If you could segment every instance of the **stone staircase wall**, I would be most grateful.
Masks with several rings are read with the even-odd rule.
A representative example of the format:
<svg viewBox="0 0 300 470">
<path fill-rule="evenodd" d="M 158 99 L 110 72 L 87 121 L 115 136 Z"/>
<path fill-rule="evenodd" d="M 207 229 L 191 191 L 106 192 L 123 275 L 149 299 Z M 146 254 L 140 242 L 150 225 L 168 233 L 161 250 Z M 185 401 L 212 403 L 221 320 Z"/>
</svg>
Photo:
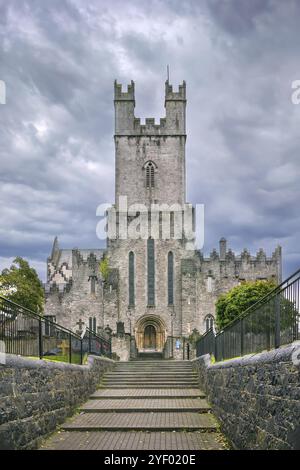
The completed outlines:
<svg viewBox="0 0 300 470">
<path fill-rule="evenodd" d="M 197 370 L 200 382 L 214 413 L 221 423 L 221 428 L 236 449 L 264 450 L 279 450 L 283 449 L 300 450 L 300 341 L 289 346 L 272 351 L 212 364 L 209 355 L 201 356 L 193 361 L 194 368 Z"/>
<path fill-rule="evenodd" d="M 57 425 L 61 424 L 67 417 L 73 413 L 76 407 L 87 399 L 96 389 L 97 385 L 105 372 L 114 368 L 115 364 L 111 359 L 93 356 L 89 356 L 87 365 L 82 366 L 71 364 L 30 359 L 13 355 L 6 354 L 6 363 L 0 365 L 0 449 L 35 449 L 43 437 L 56 429 Z"/>
</svg>

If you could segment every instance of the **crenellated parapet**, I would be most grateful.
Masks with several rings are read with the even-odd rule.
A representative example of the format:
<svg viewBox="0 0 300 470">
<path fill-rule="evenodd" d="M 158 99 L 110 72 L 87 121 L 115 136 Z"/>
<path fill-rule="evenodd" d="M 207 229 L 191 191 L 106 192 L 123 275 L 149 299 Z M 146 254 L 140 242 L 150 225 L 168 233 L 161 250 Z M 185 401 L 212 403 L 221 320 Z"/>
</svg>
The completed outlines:
<svg viewBox="0 0 300 470">
<path fill-rule="evenodd" d="M 281 280 L 281 248 L 278 246 L 269 258 L 263 249 L 259 249 L 256 255 L 252 256 L 250 252 L 245 247 L 240 254 L 236 255 L 231 249 L 227 249 L 227 242 L 223 237 L 220 241 L 219 253 L 216 249 L 213 249 L 208 257 L 204 257 L 200 251 L 197 257 L 200 262 L 200 268 L 203 273 L 213 272 L 215 277 L 232 276 L 238 279 L 261 279 L 276 278 L 279 283 Z"/>
<path fill-rule="evenodd" d="M 117 101 L 135 101 L 135 86 L 134 81 L 131 80 L 131 83 L 127 85 L 127 90 L 126 92 L 122 91 L 122 84 L 118 84 L 116 79 L 114 85 L 114 100 Z"/>
<path fill-rule="evenodd" d="M 91 277 L 95 277 L 97 275 L 99 268 L 99 263 L 103 256 L 105 250 L 101 249 L 80 249 L 76 248 L 72 249 L 59 249 L 57 237 L 55 237 L 51 254 L 47 261 L 47 282 L 44 286 L 45 294 L 47 299 L 52 294 L 59 294 L 60 298 L 70 291 L 72 287 L 83 281 L 84 279 L 88 282 Z"/>
<path fill-rule="evenodd" d="M 178 92 L 174 92 L 171 83 L 170 85 L 168 79 L 165 83 L 165 101 L 186 101 L 186 83 L 184 80 L 180 86 L 179 87 Z"/>
<path fill-rule="evenodd" d="M 260 248 L 256 255 L 256 261 L 261 263 L 265 263 L 267 259 L 267 257 L 265 251 L 261 248 Z"/>
<path fill-rule="evenodd" d="M 230 263 L 235 262 L 235 255 L 233 251 L 229 248 L 227 252 L 225 254 L 225 261 L 226 261 Z"/>
<path fill-rule="evenodd" d="M 160 119 L 160 123 L 155 123 L 155 118 L 145 118 L 145 124 L 141 124 L 140 118 L 135 117 L 134 111 L 135 109 L 135 89 L 133 80 L 127 87 L 127 91 L 122 91 L 122 85 L 115 81 L 114 88 L 115 120 L 115 136 L 140 136 L 165 135 L 185 135 L 185 117 L 186 95 L 186 85 L 184 81 L 180 86 L 178 92 L 173 91 L 172 85 L 167 81 L 165 85 L 165 101 L 166 117 Z"/>
<path fill-rule="evenodd" d="M 163 134 L 166 130 L 166 118 L 162 118 L 161 117 L 159 125 L 155 123 L 155 118 L 146 118 L 145 120 L 145 124 L 141 124 L 141 119 L 139 118 L 134 118 L 134 132 L 139 135 L 159 135 Z"/>
<path fill-rule="evenodd" d="M 240 256 L 241 261 L 247 263 L 249 263 L 251 260 L 251 256 L 249 251 L 245 248 L 244 248 Z"/>
<path fill-rule="evenodd" d="M 214 261 L 217 260 L 219 260 L 219 255 L 216 249 L 213 249 L 211 253 L 210 254 L 210 259 Z"/>
<path fill-rule="evenodd" d="M 68 282 L 72 276 L 72 270 L 71 270 L 66 262 L 64 262 L 60 265 L 56 266 L 49 260 L 48 259 L 47 272 L 47 277 L 48 283 L 52 283 L 61 284 Z"/>
<path fill-rule="evenodd" d="M 49 295 L 54 294 L 58 294 L 62 296 L 66 293 L 70 292 L 73 283 L 72 279 L 71 279 L 64 283 L 59 283 L 55 282 L 47 283 L 44 284 L 44 290 L 46 297 L 46 299 Z"/>
</svg>

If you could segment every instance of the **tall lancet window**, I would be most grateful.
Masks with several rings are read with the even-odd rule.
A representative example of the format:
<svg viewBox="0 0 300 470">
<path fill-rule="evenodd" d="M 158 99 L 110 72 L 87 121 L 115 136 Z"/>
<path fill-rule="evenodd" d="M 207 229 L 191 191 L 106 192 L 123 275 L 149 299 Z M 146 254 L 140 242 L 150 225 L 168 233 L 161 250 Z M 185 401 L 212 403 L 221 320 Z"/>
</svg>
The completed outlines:
<svg viewBox="0 0 300 470">
<path fill-rule="evenodd" d="M 129 279 L 128 283 L 129 289 L 129 306 L 134 306 L 135 304 L 135 263 L 134 254 L 131 250 L 131 252 L 129 252 Z"/>
<path fill-rule="evenodd" d="M 169 305 L 173 305 L 174 303 L 174 256 L 172 252 L 169 252 L 168 255 L 168 303 Z"/>
<path fill-rule="evenodd" d="M 146 180 L 146 188 L 151 189 L 149 188 L 154 188 L 155 184 L 155 165 L 152 161 L 148 161 L 150 162 L 147 162 L 144 168 L 145 168 Z"/>
<path fill-rule="evenodd" d="M 148 306 L 154 306 L 155 304 L 155 258 L 154 239 L 150 238 L 149 238 L 147 242 L 147 259 L 148 281 Z"/>
</svg>

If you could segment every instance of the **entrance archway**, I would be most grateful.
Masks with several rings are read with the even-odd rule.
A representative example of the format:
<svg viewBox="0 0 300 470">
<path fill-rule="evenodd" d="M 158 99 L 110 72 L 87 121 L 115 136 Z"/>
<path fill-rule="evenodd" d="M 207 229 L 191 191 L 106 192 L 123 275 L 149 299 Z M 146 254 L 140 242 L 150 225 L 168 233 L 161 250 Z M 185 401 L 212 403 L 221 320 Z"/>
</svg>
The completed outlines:
<svg viewBox="0 0 300 470">
<path fill-rule="evenodd" d="M 154 326 L 150 324 L 146 326 L 144 330 L 144 348 L 147 349 L 156 349 L 156 330 Z"/>
<path fill-rule="evenodd" d="M 165 343 L 166 334 L 166 330 L 165 325 L 161 318 L 155 315 L 148 315 L 140 318 L 137 322 L 135 326 L 135 334 L 137 349 L 140 351 L 145 351 L 152 350 L 160 352 L 162 351 Z"/>
</svg>

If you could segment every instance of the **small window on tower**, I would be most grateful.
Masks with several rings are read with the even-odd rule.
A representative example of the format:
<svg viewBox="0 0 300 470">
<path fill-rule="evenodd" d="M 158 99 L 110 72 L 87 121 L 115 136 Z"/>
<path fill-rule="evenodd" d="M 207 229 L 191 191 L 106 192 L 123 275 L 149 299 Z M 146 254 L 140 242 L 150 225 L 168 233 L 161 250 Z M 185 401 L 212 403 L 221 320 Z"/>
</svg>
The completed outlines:
<svg viewBox="0 0 300 470">
<path fill-rule="evenodd" d="M 154 188 L 155 184 L 154 177 L 155 170 L 155 166 L 153 162 L 152 161 L 148 161 L 150 162 L 147 162 L 144 168 L 145 168 L 146 174 L 146 188 L 151 189 L 149 188 Z"/>
</svg>

